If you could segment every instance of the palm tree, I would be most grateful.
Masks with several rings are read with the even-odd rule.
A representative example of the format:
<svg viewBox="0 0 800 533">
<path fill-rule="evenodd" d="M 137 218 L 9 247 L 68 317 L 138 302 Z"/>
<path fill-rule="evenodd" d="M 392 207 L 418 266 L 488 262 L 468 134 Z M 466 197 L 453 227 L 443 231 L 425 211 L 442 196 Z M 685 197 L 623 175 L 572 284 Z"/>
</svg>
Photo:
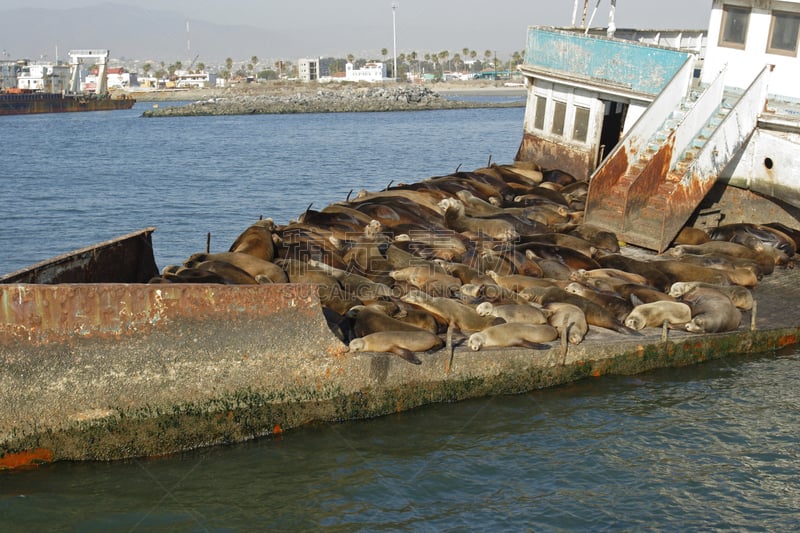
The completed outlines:
<svg viewBox="0 0 800 533">
<path fill-rule="evenodd" d="M 386 63 L 386 57 L 388 54 L 388 49 L 386 48 L 382 48 L 381 51 L 381 53 L 383 57 L 383 62 Z"/>
<path fill-rule="evenodd" d="M 256 67 L 259 61 L 258 57 L 255 55 L 253 55 L 250 60 L 250 66 L 248 67 L 251 72 L 256 72 L 256 79 L 257 77 L 257 72 Z"/>
<path fill-rule="evenodd" d="M 145 63 L 142 67 L 145 77 L 147 77 L 152 67 L 153 66 L 149 63 Z"/>
<path fill-rule="evenodd" d="M 438 55 L 442 63 L 442 75 L 444 72 L 444 64 L 447 60 L 448 59 L 450 54 L 449 51 L 445 50 L 441 51 Z"/>
<path fill-rule="evenodd" d="M 233 60 L 231 57 L 227 57 L 225 61 L 226 69 L 228 73 L 228 79 L 230 79 L 231 71 L 232 73 Z"/>
</svg>

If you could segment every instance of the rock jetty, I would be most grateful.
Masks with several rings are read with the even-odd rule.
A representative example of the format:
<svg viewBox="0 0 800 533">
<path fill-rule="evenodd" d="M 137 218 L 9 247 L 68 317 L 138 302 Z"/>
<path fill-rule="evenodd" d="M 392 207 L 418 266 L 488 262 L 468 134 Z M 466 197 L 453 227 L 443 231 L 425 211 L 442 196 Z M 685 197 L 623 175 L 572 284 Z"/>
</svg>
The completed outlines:
<svg viewBox="0 0 800 533">
<path fill-rule="evenodd" d="M 485 102 L 448 99 L 426 87 L 409 85 L 397 87 L 366 87 L 322 88 L 310 93 L 301 91 L 290 94 L 239 95 L 218 97 L 213 97 L 182 106 L 172 106 L 148 110 L 143 113 L 143 117 L 235 115 L 244 114 L 282 114 L 305 113 L 400 111 L 500 107 L 521 107 L 525 105 L 524 99 L 513 102 Z"/>
</svg>

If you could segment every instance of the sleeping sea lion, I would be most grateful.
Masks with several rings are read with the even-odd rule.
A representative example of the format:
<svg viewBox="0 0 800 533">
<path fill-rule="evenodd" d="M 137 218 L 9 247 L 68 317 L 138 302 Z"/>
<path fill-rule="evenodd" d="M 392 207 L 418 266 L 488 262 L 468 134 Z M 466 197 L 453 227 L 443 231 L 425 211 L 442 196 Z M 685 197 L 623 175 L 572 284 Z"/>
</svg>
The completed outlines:
<svg viewBox="0 0 800 533">
<path fill-rule="evenodd" d="M 263 276 L 265 280 L 275 283 L 286 283 L 288 279 L 286 274 L 279 266 L 274 263 L 244 252 L 224 252 L 220 253 L 196 253 L 191 255 L 183 264 L 188 267 L 195 267 L 200 263 L 208 261 L 225 262 L 235 266 L 243 270 L 254 278 L 257 276 Z"/>
<path fill-rule="evenodd" d="M 676 282 L 670 289 L 669 294 L 673 297 L 680 297 L 697 287 L 713 288 L 727 295 L 738 309 L 747 310 L 752 309 L 754 301 L 752 293 L 748 288 L 736 285 L 715 285 L 698 282 Z"/>
<path fill-rule="evenodd" d="M 580 296 L 568 292 L 558 287 L 549 287 L 545 288 L 533 287 L 520 292 L 520 296 L 540 304 L 545 307 L 552 302 L 559 302 L 570 303 L 580 308 L 584 313 L 587 323 L 595 326 L 613 330 L 625 334 L 631 334 L 636 332 L 626 326 L 609 311 L 589 300 Z"/>
<path fill-rule="evenodd" d="M 494 316 L 502 319 L 507 323 L 515 323 L 546 324 L 547 320 L 544 313 L 540 309 L 529 304 L 516 304 L 494 305 L 490 302 L 483 302 L 476 307 L 476 310 L 480 316 Z"/>
<path fill-rule="evenodd" d="M 492 316 L 482 317 L 472 307 L 449 298 L 431 296 L 419 290 L 412 290 L 402 297 L 402 301 L 421 308 L 433 314 L 443 324 L 452 325 L 462 332 L 471 332 L 480 331 L 500 320 Z"/>
<path fill-rule="evenodd" d="M 658 301 L 644 304 L 636 305 L 625 320 L 625 325 L 635 330 L 639 330 L 649 327 L 661 327 L 664 322 L 668 322 L 671 326 L 682 326 L 689 322 L 692 318 L 692 312 L 689 305 L 683 302 Z"/>
<path fill-rule="evenodd" d="M 404 331 L 408 332 L 419 331 L 425 331 L 423 329 L 396 319 L 390 316 L 377 304 L 371 304 L 366 306 L 357 305 L 348 310 L 345 316 L 349 319 L 353 321 L 353 331 L 356 337 L 363 337 L 372 333 L 383 331 Z"/>
<path fill-rule="evenodd" d="M 548 348 L 540 343 L 554 341 L 558 336 L 556 329 L 549 325 L 542 324 L 505 323 L 489 327 L 470 336 L 467 343 L 471 350 L 477 351 L 483 348 L 510 347 Z"/>
<path fill-rule="evenodd" d="M 711 333 L 733 331 L 739 327 L 741 320 L 741 313 L 728 296 L 717 289 L 705 287 L 696 287 L 682 296 L 682 301 L 688 303 L 692 310 L 692 320 L 685 325 L 685 329 L 690 332 L 703 333 Z"/>
<path fill-rule="evenodd" d="M 386 331 L 376 332 L 350 341 L 349 351 L 356 352 L 391 352 L 412 363 L 418 365 L 422 363 L 413 352 L 425 352 L 441 348 L 445 343 L 439 336 L 426 331 Z"/>
<path fill-rule="evenodd" d="M 622 321 L 630 312 L 634 307 L 631 301 L 620 296 L 617 292 L 611 291 L 600 291 L 577 282 L 571 282 L 564 288 L 567 292 L 578 295 L 591 301 L 599 305 L 609 311 L 618 319 Z"/>
<path fill-rule="evenodd" d="M 585 314 L 581 308 L 573 304 L 561 302 L 550 302 L 543 308 L 548 315 L 548 323 L 558 331 L 560 338 L 566 337 L 570 344 L 580 344 L 588 332 L 588 325 Z"/>
<path fill-rule="evenodd" d="M 246 253 L 267 261 L 273 261 L 275 252 L 272 231 L 274 228 L 274 222 L 270 219 L 266 219 L 252 225 L 239 235 L 230 248 L 228 252 L 237 252 Z"/>
</svg>

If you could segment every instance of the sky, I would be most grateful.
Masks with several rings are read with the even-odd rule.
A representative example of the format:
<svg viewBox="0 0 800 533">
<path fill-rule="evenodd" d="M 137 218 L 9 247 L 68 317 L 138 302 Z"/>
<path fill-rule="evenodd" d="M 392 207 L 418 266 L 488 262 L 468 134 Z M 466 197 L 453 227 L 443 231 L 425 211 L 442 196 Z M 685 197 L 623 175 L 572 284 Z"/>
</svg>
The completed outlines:
<svg viewBox="0 0 800 533">
<path fill-rule="evenodd" d="M 35 8 L 66 9 L 96 5 L 102 2 L 127 5 L 157 12 L 172 11 L 189 20 L 204 20 L 218 24 L 251 26 L 270 32 L 283 42 L 291 43 L 292 49 L 281 52 L 298 57 L 357 54 L 386 48 L 391 55 L 395 38 L 397 52 L 459 50 L 465 47 L 482 52 L 489 49 L 504 53 L 524 50 L 527 27 L 533 25 L 570 26 L 573 18 L 575 0 L 348 0 L 46 0 L 3 0 L 0 9 Z M 707 26 L 711 0 L 617 0 L 616 23 L 618 28 L 703 29 Z M 607 26 L 610 0 L 600 0 L 592 26 Z M 577 20 L 579 24 L 584 1 L 579 0 Z M 597 4 L 597 0 L 589 0 L 589 16 Z"/>
</svg>

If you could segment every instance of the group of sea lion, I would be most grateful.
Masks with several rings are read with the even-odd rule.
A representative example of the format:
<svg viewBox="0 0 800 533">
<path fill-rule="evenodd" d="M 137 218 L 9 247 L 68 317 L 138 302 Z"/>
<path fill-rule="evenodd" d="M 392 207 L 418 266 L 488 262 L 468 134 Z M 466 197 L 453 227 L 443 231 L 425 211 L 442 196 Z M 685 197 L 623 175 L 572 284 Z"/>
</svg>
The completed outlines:
<svg viewBox="0 0 800 533">
<path fill-rule="evenodd" d="M 582 223 L 588 184 L 558 170 L 544 171 L 524 162 L 450 174 L 357 196 L 316 211 L 311 208 L 286 225 L 276 225 L 271 219 L 259 220 L 243 232 L 225 253 L 194 253 L 181 265 L 167 266 L 154 282 L 178 282 L 244 284 L 271 283 L 315 283 L 328 324 L 351 351 L 392 352 L 417 365 L 422 362 L 415 353 L 441 349 L 447 339 L 475 350 L 493 347 L 543 347 L 558 339 L 577 345 L 593 330 L 635 336 L 645 329 L 667 327 L 707 333 L 736 330 L 753 302 L 751 289 L 775 268 L 790 265 L 797 250 L 800 231 L 778 224 L 728 224 L 709 232 L 687 227 L 664 254 L 629 253 L 633 247 L 621 246 L 615 234 Z"/>
</svg>

